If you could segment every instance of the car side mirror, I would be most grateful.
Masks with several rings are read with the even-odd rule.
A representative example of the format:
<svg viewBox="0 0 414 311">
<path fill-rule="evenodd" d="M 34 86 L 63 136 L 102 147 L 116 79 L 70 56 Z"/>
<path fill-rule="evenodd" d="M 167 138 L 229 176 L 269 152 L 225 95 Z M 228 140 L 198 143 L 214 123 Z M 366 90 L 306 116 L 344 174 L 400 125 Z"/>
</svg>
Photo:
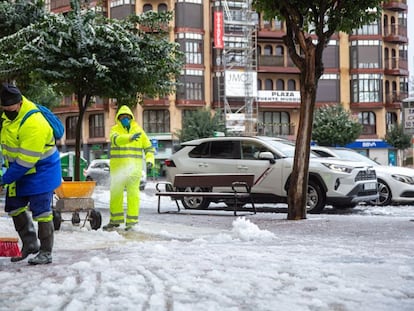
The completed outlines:
<svg viewBox="0 0 414 311">
<path fill-rule="evenodd" d="M 266 160 L 267 160 L 272 164 L 276 163 L 275 162 L 274 155 L 270 152 L 260 152 L 259 157 L 259 159 Z"/>
</svg>

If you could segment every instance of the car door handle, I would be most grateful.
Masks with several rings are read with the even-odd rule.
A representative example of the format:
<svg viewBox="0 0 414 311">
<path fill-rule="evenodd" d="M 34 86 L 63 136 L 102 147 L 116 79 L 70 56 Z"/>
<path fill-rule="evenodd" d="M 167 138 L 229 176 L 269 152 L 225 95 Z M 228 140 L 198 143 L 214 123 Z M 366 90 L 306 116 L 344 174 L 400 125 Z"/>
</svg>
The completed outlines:
<svg viewBox="0 0 414 311">
<path fill-rule="evenodd" d="M 198 167 L 208 167 L 208 164 L 206 163 L 200 163 L 199 162 Z"/>
<path fill-rule="evenodd" d="M 239 165 L 238 168 L 238 169 L 243 170 L 248 170 L 248 166 L 243 165 Z"/>
</svg>

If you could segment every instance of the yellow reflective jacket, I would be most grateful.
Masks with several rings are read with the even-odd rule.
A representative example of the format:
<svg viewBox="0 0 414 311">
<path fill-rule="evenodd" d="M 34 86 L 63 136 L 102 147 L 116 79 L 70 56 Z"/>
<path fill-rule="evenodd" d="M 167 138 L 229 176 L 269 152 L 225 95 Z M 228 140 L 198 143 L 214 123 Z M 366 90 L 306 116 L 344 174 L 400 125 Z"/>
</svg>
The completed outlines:
<svg viewBox="0 0 414 311">
<path fill-rule="evenodd" d="M 52 129 L 47 121 L 40 112 L 32 114 L 20 127 L 21 121 L 25 114 L 34 109 L 37 109 L 35 104 L 23 96 L 22 99 L 22 104 L 16 119 L 11 120 L 3 113 L 3 123 L 1 133 L 1 144 L 4 161 L 7 170 L 3 176 L 3 184 L 10 184 L 16 182 L 16 192 L 18 196 L 38 194 L 55 190 L 61 183 L 61 169 L 59 153 L 56 147 Z"/>
<path fill-rule="evenodd" d="M 136 122 L 133 114 L 131 110 L 128 106 L 121 106 L 116 115 L 116 124 L 111 128 L 110 135 L 111 148 L 110 149 L 110 169 L 112 173 L 123 168 L 128 168 L 131 170 L 128 174 L 136 174 L 141 175 L 141 169 L 143 160 L 154 165 L 154 149 L 148 137 L 140 125 Z M 127 114 L 131 116 L 131 122 L 129 130 L 122 126 L 122 125 L 118 118 L 122 114 Z M 136 133 L 140 134 L 139 139 L 131 141 L 131 136 Z"/>
</svg>

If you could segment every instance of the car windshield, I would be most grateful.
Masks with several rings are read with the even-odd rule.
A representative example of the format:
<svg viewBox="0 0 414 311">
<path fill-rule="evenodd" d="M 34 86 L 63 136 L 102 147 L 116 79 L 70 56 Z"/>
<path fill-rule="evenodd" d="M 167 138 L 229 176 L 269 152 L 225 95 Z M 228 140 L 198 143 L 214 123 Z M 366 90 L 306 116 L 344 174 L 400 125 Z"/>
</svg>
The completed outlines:
<svg viewBox="0 0 414 311">
<path fill-rule="evenodd" d="M 368 163 L 372 165 L 379 165 L 378 163 L 367 157 L 357 152 L 343 149 L 336 149 L 335 152 L 338 156 L 339 158 L 349 160 L 358 161 L 362 161 L 366 163 Z"/>
<path fill-rule="evenodd" d="M 294 157 L 295 151 L 295 144 L 292 142 L 280 140 L 270 139 L 266 139 L 267 142 L 287 157 Z M 311 152 L 310 155 L 310 157 L 317 157 L 316 155 Z"/>
</svg>

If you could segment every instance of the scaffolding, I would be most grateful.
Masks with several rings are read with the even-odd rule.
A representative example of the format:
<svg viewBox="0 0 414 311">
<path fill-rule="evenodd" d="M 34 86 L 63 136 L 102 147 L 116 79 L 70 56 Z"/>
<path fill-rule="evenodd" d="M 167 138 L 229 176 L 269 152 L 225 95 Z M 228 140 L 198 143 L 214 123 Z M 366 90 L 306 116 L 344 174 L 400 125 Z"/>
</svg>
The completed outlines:
<svg viewBox="0 0 414 311">
<path fill-rule="evenodd" d="M 223 0 L 219 1 L 215 1 L 215 11 L 222 12 L 223 20 L 223 45 L 221 51 L 218 55 L 220 60 L 219 69 L 216 73 L 218 84 L 219 103 L 223 106 L 223 116 L 226 123 L 226 128 L 228 132 L 238 135 L 255 135 L 257 132 L 256 128 L 258 107 L 256 103 L 257 89 L 257 55 L 256 57 L 258 15 L 252 8 L 252 0 L 238 0 L 232 1 Z"/>
</svg>

